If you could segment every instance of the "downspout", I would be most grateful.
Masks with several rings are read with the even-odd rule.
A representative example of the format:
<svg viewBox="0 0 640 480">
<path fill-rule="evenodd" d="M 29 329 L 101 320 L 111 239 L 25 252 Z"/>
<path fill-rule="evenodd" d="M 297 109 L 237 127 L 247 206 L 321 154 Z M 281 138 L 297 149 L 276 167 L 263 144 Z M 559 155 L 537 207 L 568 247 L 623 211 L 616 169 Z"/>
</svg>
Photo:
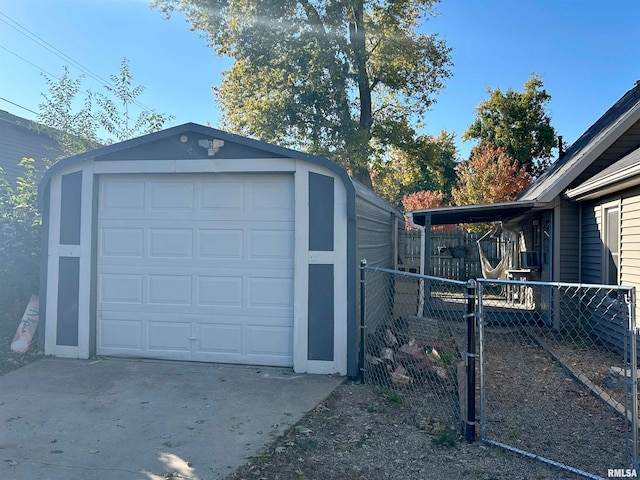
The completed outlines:
<svg viewBox="0 0 640 480">
<path fill-rule="evenodd" d="M 426 227 L 416 224 L 413 217 L 413 212 L 407 212 L 407 217 L 409 225 L 413 228 L 417 229 L 420 233 L 420 258 L 419 273 L 424 276 L 425 266 L 425 247 Z M 419 279 L 419 298 L 417 316 L 422 317 L 424 316 L 425 298 L 425 284 L 424 279 Z"/>
</svg>

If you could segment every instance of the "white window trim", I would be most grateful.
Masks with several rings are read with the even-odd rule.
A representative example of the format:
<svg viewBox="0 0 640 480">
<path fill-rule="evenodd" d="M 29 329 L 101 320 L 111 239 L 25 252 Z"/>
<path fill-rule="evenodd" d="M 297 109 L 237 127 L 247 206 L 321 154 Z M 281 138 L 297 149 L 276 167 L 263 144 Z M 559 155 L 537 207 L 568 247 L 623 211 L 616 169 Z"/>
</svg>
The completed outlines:
<svg viewBox="0 0 640 480">
<path fill-rule="evenodd" d="M 608 284 L 609 270 L 608 247 L 607 238 L 609 226 L 608 215 L 609 211 L 617 209 L 618 211 L 618 272 L 616 281 L 618 285 L 620 285 L 621 279 L 621 268 L 622 264 L 621 259 L 621 237 L 622 229 L 621 200 L 615 200 L 601 205 L 601 240 L 602 244 L 601 261 L 602 268 L 601 277 L 603 284 Z"/>
</svg>

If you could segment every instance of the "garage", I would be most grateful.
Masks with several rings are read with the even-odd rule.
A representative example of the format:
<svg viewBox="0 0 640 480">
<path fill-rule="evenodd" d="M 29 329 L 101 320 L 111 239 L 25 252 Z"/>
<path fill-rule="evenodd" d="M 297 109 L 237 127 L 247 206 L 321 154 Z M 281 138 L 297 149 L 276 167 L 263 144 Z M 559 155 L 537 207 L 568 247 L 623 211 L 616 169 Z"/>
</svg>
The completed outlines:
<svg viewBox="0 0 640 480">
<path fill-rule="evenodd" d="M 98 226 L 98 300 L 99 306 L 97 354 L 147 356 L 157 358 L 293 366 L 293 178 L 289 175 L 208 175 L 186 175 L 170 179 L 165 175 L 114 175 L 101 178 Z"/>
<path fill-rule="evenodd" d="M 74 358 L 108 356 L 291 367 L 297 372 L 356 375 L 359 343 L 359 259 L 366 256 L 370 264 L 391 268 L 395 263 L 398 235 L 404 225 L 401 215 L 331 161 L 199 125 L 186 124 L 60 160 L 47 171 L 40 185 L 40 206 L 43 216 L 43 260 L 41 280 L 41 320 L 46 354 Z"/>
</svg>

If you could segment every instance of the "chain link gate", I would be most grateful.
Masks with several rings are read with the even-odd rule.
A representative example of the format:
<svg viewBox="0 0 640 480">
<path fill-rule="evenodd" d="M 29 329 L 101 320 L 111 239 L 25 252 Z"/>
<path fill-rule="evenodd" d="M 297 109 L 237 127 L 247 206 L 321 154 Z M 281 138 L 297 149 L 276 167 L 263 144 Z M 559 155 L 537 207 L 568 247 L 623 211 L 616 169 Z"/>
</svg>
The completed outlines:
<svg viewBox="0 0 640 480">
<path fill-rule="evenodd" d="M 589 478 L 637 477 L 638 471 L 637 329 L 635 315 L 635 287 L 479 279 L 464 282 L 400 271 L 369 267 L 361 266 L 361 335 L 360 365 L 363 381 L 377 386 L 390 397 L 405 404 L 435 431 L 463 432 L 469 442 L 475 439 L 475 400 L 479 400 L 479 430 L 482 441 Z M 476 348 L 479 368 L 475 375 Z"/>
<path fill-rule="evenodd" d="M 637 362 L 634 288 L 572 284 L 490 280 L 480 279 L 478 283 L 478 317 L 480 380 L 480 436 L 484 441 L 590 478 L 633 475 L 637 466 L 638 450 Z"/>
<path fill-rule="evenodd" d="M 467 380 L 465 356 L 467 349 L 468 323 L 475 325 L 475 315 L 467 316 L 469 308 L 473 309 L 474 294 L 468 295 L 469 285 L 465 282 L 426 276 L 408 272 L 369 267 L 362 264 L 361 271 L 361 339 L 360 362 L 363 382 L 379 387 L 392 401 L 401 402 L 419 417 L 424 429 L 439 435 L 457 435 L 467 430 L 468 438 L 475 435 L 475 424 L 468 425 L 467 419 L 475 415 L 475 403 L 471 402 L 471 412 L 466 409 L 468 391 L 475 393 L 475 374 L 470 389 Z"/>
</svg>

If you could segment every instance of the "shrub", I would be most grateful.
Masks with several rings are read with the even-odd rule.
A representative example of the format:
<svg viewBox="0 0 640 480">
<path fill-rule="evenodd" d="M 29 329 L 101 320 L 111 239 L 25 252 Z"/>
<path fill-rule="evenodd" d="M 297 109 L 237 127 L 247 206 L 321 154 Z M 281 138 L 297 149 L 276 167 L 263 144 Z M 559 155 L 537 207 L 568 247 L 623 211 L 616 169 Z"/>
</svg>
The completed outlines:
<svg viewBox="0 0 640 480">
<path fill-rule="evenodd" d="M 23 158 L 19 165 L 24 169 L 24 174 L 18 178 L 15 185 L 10 184 L 0 167 L 0 323 L 5 333 L 16 327 L 32 293 L 37 293 L 39 286 L 40 252 L 40 236 L 41 218 L 37 208 L 38 184 L 47 164 L 40 171 L 32 158 Z"/>
</svg>

